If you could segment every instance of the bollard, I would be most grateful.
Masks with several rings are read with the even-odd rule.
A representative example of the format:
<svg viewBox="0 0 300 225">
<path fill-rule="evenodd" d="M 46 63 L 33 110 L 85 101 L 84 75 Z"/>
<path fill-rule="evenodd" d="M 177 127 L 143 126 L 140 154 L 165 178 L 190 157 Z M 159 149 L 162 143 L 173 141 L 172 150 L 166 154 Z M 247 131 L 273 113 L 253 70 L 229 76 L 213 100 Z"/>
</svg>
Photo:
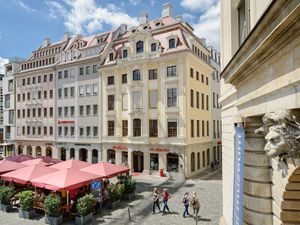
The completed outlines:
<svg viewBox="0 0 300 225">
<path fill-rule="evenodd" d="M 130 208 L 128 206 L 128 215 L 129 221 L 131 221 Z"/>
</svg>

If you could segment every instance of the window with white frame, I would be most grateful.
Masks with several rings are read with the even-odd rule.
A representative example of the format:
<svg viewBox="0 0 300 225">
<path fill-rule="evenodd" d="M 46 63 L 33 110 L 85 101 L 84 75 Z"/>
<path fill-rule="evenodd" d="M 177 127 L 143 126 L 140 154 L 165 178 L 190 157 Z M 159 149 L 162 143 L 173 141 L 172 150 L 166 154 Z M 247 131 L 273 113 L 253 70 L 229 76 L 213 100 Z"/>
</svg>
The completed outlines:
<svg viewBox="0 0 300 225">
<path fill-rule="evenodd" d="M 82 96 L 84 95 L 84 86 L 79 86 L 79 95 Z"/>
<path fill-rule="evenodd" d="M 96 95 L 98 94 L 98 84 L 93 84 L 93 94 Z"/>
<path fill-rule="evenodd" d="M 91 85 L 86 85 L 86 95 L 91 95 L 92 90 L 91 89 Z"/>
<path fill-rule="evenodd" d="M 171 89 L 167 89 L 167 106 L 170 107 L 176 107 L 177 105 L 177 89 L 175 88 L 169 88 Z"/>
</svg>

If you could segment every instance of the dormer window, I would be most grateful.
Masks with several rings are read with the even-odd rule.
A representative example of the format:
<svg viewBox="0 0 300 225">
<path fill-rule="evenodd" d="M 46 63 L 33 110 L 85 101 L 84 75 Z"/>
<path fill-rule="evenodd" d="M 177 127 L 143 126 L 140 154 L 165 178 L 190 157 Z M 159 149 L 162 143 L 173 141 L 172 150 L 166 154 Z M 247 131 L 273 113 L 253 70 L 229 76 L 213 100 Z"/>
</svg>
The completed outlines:
<svg viewBox="0 0 300 225">
<path fill-rule="evenodd" d="M 143 53 L 144 49 L 144 42 L 142 41 L 138 41 L 136 44 L 136 53 L 138 54 L 139 53 Z"/>
<path fill-rule="evenodd" d="M 134 70 L 133 73 L 133 81 L 136 81 L 141 80 L 140 71 L 141 70 Z"/>
<path fill-rule="evenodd" d="M 123 58 L 127 58 L 128 54 L 128 50 L 126 49 L 124 50 L 123 51 L 123 55 L 122 53 Z"/>
<path fill-rule="evenodd" d="M 102 38 L 98 38 L 97 41 L 98 45 L 99 44 L 103 43 L 103 39 Z"/>
<path fill-rule="evenodd" d="M 171 38 L 170 40 L 169 38 L 169 49 L 175 48 L 175 38 Z"/>
<path fill-rule="evenodd" d="M 155 24 L 157 26 L 161 26 L 162 23 L 160 21 Z"/>
<path fill-rule="evenodd" d="M 151 52 L 156 52 L 157 50 L 157 44 L 156 43 L 152 43 L 151 46 Z"/>
<path fill-rule="evenodd" d="M 114 60 L 114 56 L 113 53 L 110 53 L 109 56 L 109 61 L 113 61 Z"/>
<path fill-rule="evenodd" d="M 147 25 L 143 27 L 144 30 L 148 29 L 148 26 Z"/>
</svg>

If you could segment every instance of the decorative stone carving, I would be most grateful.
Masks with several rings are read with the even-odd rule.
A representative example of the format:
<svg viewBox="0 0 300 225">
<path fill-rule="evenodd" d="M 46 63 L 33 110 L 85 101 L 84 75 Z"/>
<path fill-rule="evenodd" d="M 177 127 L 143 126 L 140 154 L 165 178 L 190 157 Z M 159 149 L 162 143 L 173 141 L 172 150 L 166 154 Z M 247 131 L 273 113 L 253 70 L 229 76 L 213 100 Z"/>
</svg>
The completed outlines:
<svg viewBox="0 0 300 225">
<path fill-rule="evenodd" d="M 260 134 L 262 133 L 266 135 L 265 138 L 267 142 L 264 149 L 269 157 L 274 158 L 279 157 L 278 168 L 282 170 L 283 177 L 287 172 L 288 167 L 285 159 L 291 158 L 294 162 L 294 158 L 300 158 L 300 123 L 297 122 L 296 113 L 289 110 L 283 110 L 277 112 L 267 113 L 262 119 L 264 125 L 260 128 L 254 132 Z"/>
</svg>

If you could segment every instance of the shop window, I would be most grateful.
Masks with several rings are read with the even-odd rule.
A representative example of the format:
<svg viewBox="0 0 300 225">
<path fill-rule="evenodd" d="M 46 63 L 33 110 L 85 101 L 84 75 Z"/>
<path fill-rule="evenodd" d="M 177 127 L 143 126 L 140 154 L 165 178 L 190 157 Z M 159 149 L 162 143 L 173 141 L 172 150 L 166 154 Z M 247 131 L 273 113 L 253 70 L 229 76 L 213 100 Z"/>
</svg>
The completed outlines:
<svg viewBox="0 0 300 225">
<path fill-rule="evenodd" d="M 93 149 L 92 152 L 92 162 L 93 164 L 98 163 L 98 150 L 97 149 Z"/>
<path fill-rule="evenodd" d="M 122 161 L 123 165 L 127 166 L 128 164 L 128 152 L 122 151 Z"/>
<path fill-rule="evenodd" d="M 70 150 L 70 159 L 75 159 L 75 150 L 76 149 L 72 148 Z"/>
<path fill-rule="evenodd" d="M 62 147 L 60 150 L 61 155 L 60 159 L 64 161 L 66 160 L 66 149 Z"/>
<path fill-rule="evenodd" d="M 115 150 L 111 149 L 108 149 L 107 152 L 107 160 L 110 164 L 111 163 L 115 164 Z"/>
<path fill-rule="evenodd" d="M 159 154 L 153 153 L 151 153 L 150 156 L 150 170 L 158 170 L 159 168 Z"/>
<path fill-rule="evenodd" d="M 178 154 L 172 153 L 168 153 L 167 156 L 167 172 L 178 172 L 179 170 L 179 158 Z"/>
</svg>

